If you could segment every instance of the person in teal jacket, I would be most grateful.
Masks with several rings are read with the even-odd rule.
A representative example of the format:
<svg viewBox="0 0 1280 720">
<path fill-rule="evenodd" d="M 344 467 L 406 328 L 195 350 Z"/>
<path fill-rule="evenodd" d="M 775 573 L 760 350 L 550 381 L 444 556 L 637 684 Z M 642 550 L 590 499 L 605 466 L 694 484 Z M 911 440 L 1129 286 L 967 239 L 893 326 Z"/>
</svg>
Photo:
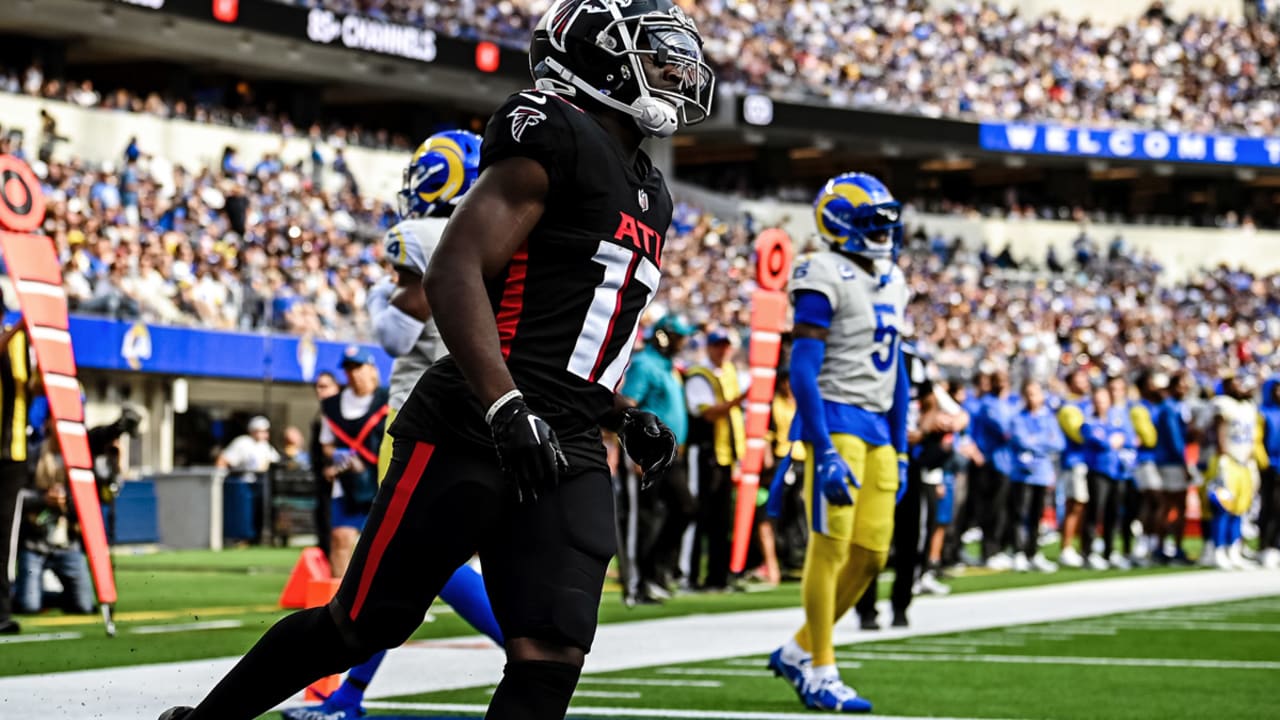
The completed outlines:
<svg viewBox="0 0 1280 720">
<path fill-rule="evenodd" d="M 1260 561 L 1265 569 L 1280 569 L 1280 379 L 1272 378 L 1264 384 L 1261 399 L 1262 440 L 1268 462 L 1261 474 L 1261 506 L 1259 520 L 1260 535 L 1259 539 Z"/>
<path fill-rule="evenodd" d="M 688 416 L 682 376 L 674 361 L 694 328 L 679 315 L 667 314 L 654 323 L 648 334 L 644 348 L 635 353 L 626 372 L 620 394 L 634 403 L 640 409 L 654 414 L 673 431 L 679 450 L 679 456 L 655 487 L 645 493 L 640 492 L 640 474 L 629 468 L 620 471 L 619 496 L 619 563 L 622 570 L 624 603 L 628 606 L 666 601 L 674 583 L 681 540 L 696 511 L 696 501 L 690 491 L 683 455 L 688 433 Z"/>
<path fill-rule="evenodd" d="M 1017 550 L 1014 560 L 1014 569 L 1023 572 L 1034 569 L 1044 572 L 1055 572 L 1058 566 L 1039 553 L 1038 538 L 1039 523 L 1044 511 L 1047 488 L 1055 481 L 1055 455 L 1063 451 L 1066 444 L 1065 437 L 1054 414 L 1045 404 L 1045 394 L 1039 383 L 1029 379 L 1022 386 L 1023 408 L 1012 419 L 1011 447 L 1013 456 L 1009 513 L 1010 520 L 1015 524 L 1017 535 Z"/>
</svg>

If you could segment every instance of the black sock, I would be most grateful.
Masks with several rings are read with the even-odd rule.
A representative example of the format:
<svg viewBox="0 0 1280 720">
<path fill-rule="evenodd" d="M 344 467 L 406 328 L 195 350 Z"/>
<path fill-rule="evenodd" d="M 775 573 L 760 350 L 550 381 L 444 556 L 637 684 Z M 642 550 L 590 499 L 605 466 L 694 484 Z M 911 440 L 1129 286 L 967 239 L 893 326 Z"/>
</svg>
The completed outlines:
<svg viewBox="0 0 1280 720">
<path fill-rule="evenodd" d="M 505 666 L 503 678 L 492 698 L 485 720 L 563 720 L 582 668 L 571 664 L 548 661 L 509 661 Z"/>
<path fill-rule="evenodd" d="M 295 612 L 276 623 L 223 679 L 185 720 L 252 720 L 313 682 L 325 676 L 342 672 L 366 659 L 368 655 L 351 649 L 344 641 L 326 606 Z"/>
</svg>

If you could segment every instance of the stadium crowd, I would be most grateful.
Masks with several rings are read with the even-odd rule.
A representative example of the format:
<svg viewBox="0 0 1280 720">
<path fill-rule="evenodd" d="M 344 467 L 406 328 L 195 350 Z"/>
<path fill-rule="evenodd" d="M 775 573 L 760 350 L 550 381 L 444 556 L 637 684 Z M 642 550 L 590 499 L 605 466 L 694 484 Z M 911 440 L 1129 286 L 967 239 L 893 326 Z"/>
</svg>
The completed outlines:
<svg viewBox="0 0 1280 720">
<path fill-rule="evenodd" d="M 943 7 L 917 0 L 872 3 L 713 0 L 679 3 L 696 18 L 719 81 L 740 90 L 761 90 L 798 100 L 820 100 L 838 105 L 938 117 L 1057 121 L 1101 127 L 1132 125 L 1186 132 L 1241 132 L 1253 135 L 1274 133 L 1279 95 L 1275 78 L 1280 36 L 1266 18 L 1237 22 L 1192 13 L 1174 19 L 1158 1 L 1141 15 L 1112 28 L 1090 21 L 1070 22 L 1053 12 L 1033 18 L 986 2 L 963 2 Z M 497 41 L 520 49 L 527 46 L 531 25 L 549 7 L 549 0 L 508 0 L 495 4 L 425 0 L 293 0 L 293 4 L 317 6 L 423 26 L 454 36 Z"/>
<path fill-rule="evenodd" d="M 91 167 L 77 160 L 35 162 L 48 203 L 45 231 L 54 239 L 63 264 L 65 286 L 73 311 L 127 319 L 222 329 L 269 330 L 341 339 L 366 336 L 365 296 L 369 287 L 388 272 L 382 263 L 381 235 L 396 219 L 392 205 L 362 198 L 354 181 L 339 162 L 334 167 L 319 160 L 287 166 L 272 154 L 251 165 L 241 161 L 233 147 L 225 149 L 220 167 L 189 169 L 140 153 L 132 142 L 118 162 Z M 334 190 L 322 180 L 331 172 L 343 183 Z"/>
</svg>

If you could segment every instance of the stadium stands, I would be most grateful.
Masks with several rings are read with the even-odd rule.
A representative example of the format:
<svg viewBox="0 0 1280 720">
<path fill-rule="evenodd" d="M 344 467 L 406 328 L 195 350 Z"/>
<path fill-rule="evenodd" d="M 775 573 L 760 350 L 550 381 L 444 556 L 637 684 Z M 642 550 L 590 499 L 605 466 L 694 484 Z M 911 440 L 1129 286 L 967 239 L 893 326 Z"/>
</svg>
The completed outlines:
<svg viewBox="0 0 1280 720">
<path fill-rule="evenodd" d="M 1266 20 L 1233 20 L 1196 14 L 1170 18 L 1158 2 L 1145 12 L 1111 28 L 1088 20 L 1071 22 L 1054 13 L 1032 18 L 990 3 L 936 4 L 915 0 L 869 3 L 712 0 L 681 3 L 696 16 L 720 82 L 740 90 L 760 90 L 797 100 L 822 100 L 838 105 L 929 116 L 1009 120 L 1049 120 L 1100 127 L 1130 125 L 1191 132 L 1234 131 L 1253 135 L 1274 132 L 1280 95 L 1273 77 L 1280 36 Z M 531 23 L 548 7 L 549 0 L 511 0 L 482 8 L 479 3 L 418 0 L 321 0 L 294 0 L 293 4 L 323 7 L 429 27 L 451 35 L 491 40 L 519 48 L 526 47 Z"/>
</svg>

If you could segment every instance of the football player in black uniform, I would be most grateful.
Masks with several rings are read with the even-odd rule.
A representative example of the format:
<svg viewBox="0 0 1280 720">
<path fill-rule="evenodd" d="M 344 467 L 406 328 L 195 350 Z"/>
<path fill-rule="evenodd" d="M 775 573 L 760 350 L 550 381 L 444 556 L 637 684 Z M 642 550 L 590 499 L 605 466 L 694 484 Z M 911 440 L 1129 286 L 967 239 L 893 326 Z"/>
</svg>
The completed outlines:
<svg viewBox="0 0 1280 720">
<path fill-rule="evenodd" d="M 486 717 L 540 720 L 563 718 L 594 636 L 606 567 L 615 549 L 612 494 L 600 426 L 618 432 L 629 454 L 651 481 L 668 467 L 676 453 L 675 437 L 654 415 L 625 407 L 615 394 L 634 343 L 641 314 L 657 289 L 663 245 L 673 206 L 665 181 L 639 146 L 645 136 L 665 137 L 709 114 L 714 82 L 694 23 L 669 0 L 556 0 L 535 30 L 529 54 L 537 89 L 514 94 L 492 115 L 481 149 L 481 176 L 452 216 L 425 276 L 426 289 L 443 339 L 452 352 L 425 372 L 388 432 L 394 437 L 393 458 L 341 588 L 328 606 L 295 613 L 277 623 L 197 708 L 168 709 L 161 720 L 249 720 L 321 677 L 338 673 L 408 639 L 453 571 L 478 551 L 488 592 L 505 638 L 508 662 Z"/>
</svg>

